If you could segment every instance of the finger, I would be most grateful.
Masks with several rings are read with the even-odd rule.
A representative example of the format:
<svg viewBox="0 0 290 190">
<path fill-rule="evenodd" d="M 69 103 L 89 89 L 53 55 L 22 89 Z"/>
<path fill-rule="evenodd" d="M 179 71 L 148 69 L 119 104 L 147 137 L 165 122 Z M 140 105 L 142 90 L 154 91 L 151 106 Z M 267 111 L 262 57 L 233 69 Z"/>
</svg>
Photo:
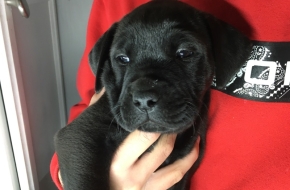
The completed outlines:
<svg viewBox="0 0 290 190">
<path fill-rule="evenodd" d="M 135 163 L 134 168 L 140 175 L 141 176 L 148 176 L 145 178 L 148 178 L 166 159 L 169 156 L 173 149 L 176 137 L 176 134 L 172 134 L 168 135 L 163 135 L 159 138 L 158 142 L 154 147 L 154 149 L 150 152 L 146 153 Z"/>
<path fill-rule="evenodd" d="M 199 148 L 200 138 L 198 138 L 192 151 L 185 157 L 176 161 L 172 164 L 165 167 L 152 174 L 152 175 L 148 180 L 146 184 L 146 188 L 144 189 L 168 189 L 181 180 L 186 173 L 192 166 L 197 159 L 199 154 Z"/>
<path fill-rule="evenodd" d="M 91 105 L 99 100 L 102 95 L 104 94 L 105 90 L 105 88 L 101 88 L 103 89 L 97 94 L 94 94 L 91 99 L 89 105 Z"/>
<path fill-rule="evenodd" d="M 122 170 L 125 170 L 131 167 L 138 159 L 149 146 L 150 146 L 159 138 L 160 134 L 156 133 L 148 133 L 137 130 L 133 132 L 129 134 L 129 135 L 120 146 L 116 152 L 116 153 L 113 159 L 111 167 L 111 170 L 113 170 L 116 172 L 122 172 Z"/>
<path fill-rule="evenodd" d="M 62 187 L 63 185 L 63 184 L 60 171 L 59 169 L 58 174 L 59 181 L 61 185 Z"/>
</svg>

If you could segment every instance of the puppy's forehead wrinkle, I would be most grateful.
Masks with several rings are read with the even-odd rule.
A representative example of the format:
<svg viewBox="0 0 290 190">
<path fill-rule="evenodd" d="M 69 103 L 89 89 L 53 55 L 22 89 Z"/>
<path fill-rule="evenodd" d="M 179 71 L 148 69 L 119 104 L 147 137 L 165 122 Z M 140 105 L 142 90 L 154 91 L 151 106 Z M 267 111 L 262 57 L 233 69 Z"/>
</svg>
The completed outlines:
<svg viewBox="0 0 290 190">
<path fill-rule="evenodd" d="M 173 33 L 173 29 L 174 30 L 176 30 L 174 26 L 177 24 L 171 23 L 168 21 L 164 21 L 164 22 L 152 24 L 148 24 L 140 22 L 127 26 L 125 29 L 120 28 L 117 33 L 115 38 L 116 38 L 118 43 L 119 42 L 125 40 L 132 43 L 133 44 L 143 45 L 148 46 L 154 44 L 161 43 L 167 38 L 163 38 L 169 34 Z M 178 32 L 179 31 L 174 31 L 174 32 Z"/>
<path fill-rule="evenodd" d="M 139 25 L 143 27 L 132 26 L 124 31 L 120 32 L 115 38 L 111 51 L 111 55 L 125 54 L 131 58 L 134 57 L 139 60 L 144 59 L 149 57 L 157 60 L 161 60 L 168 55 L 175 56 L 175 52 L 180 48 L 186 48 L 184 49 L 193 48 L 194 50 L 199 49 L 197 46 L 199 43 L 195 37 L 193 32 L 179 29 L 174 27 L 175 25 L 172 25 L 173 27 L 168 27 L 150 26 L 147 27 L 141 24 Z"/>
</svg>

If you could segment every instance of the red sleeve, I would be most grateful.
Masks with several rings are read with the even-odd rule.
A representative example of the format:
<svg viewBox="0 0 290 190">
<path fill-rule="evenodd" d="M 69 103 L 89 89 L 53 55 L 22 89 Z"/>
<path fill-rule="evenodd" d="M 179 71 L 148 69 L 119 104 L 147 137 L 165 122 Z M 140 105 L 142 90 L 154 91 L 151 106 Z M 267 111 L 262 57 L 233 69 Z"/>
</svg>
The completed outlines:
<svg viewBox="0 0 290 190">
<path fill-rule="evenodd" d="M 77 75 L 77 88 L 82 101 L 72 107 L 70 111 L 69 122 L 76 118 L 89 104 L 90 100 L 94 93 L 94 87 L 95 77 L 92 72 L 88 63 L 88 55 L 92 48 L 96 42 L 105 31 L 115 22 L 121 19 L 124 15 L 128 13 L 136 7 L 148 1 L 149 0 L 128 0 L 124 1 L 108 0 L 94 0 L 91 10 L 88 23 L 86 38 L 86 45 L 83 56 L 80 63 Z M 50 166 L 50 170 L 52 178 L 58 189 L 62 190 L 58 177 L 58 172 L 59 168 L 58 163 L 57 156 L 58 155 L 54 154 Z"/>
</svg>

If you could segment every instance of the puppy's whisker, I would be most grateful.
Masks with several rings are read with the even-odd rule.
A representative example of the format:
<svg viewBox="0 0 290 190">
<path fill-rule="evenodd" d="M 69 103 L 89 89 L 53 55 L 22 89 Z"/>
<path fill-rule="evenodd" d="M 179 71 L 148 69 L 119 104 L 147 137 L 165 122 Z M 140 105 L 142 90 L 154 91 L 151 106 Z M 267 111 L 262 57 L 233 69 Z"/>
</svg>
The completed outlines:
<svg viewBox="0 0 290 190">
<path fill-rule="evenodd" d="M 116 120 L 115 117 L 113 117 L 109 126 L 109 129 L 111 127 L 114 120 Z"/>
<path fill-rule="evenodd" d="M 190 102 L 191 101 L 186 101 L 187 105 L 191 105 L 191 106 L 195 107 L 194 103 Z"/>
<path fill-rule="evenodd" d="M 194 109 L 194 107 L 196 107 L 193 103 L 189 102 L 186 102 L 186 105 L 189 107 Z"/>
<path fill-rule="evenodd" d="M 112 109 L 111 107 L 110 111 L 113 115 L 114 113 L 115 112 L 122 107 L 119 105 L 114 106 Z"/>
<path fill-rule="evenodd" d="M 207 104 L 203 102 L 202 101 L 202 105 L 207 109 L 205 110 L 209 110 L 209 108 Z"/>
<path fill-rule="evenodd" d="M 121 116 L 121 114 L 119 113 L 115 115 L 114 118 L 116 121 L 120 120 Z M 118 123 L 118 122 L 117 121 L 117 123 Z"/>
<path fill-rule="evenodd" d="M 192 111 L 194 114 L 196 112 L 194 107 L 195 107 L 192 103 L 188 102 L 187 101 L 187 105 L 186 103 L 188 109 Z"/>
<path fill-rule="evenodd" d="M 202 116 L 198 113 L 199 114 L 197 114 L 200 120 L 200 124 L 198 125 L 205 125 L 206 123 L 206 122 Z"/>
</svg>

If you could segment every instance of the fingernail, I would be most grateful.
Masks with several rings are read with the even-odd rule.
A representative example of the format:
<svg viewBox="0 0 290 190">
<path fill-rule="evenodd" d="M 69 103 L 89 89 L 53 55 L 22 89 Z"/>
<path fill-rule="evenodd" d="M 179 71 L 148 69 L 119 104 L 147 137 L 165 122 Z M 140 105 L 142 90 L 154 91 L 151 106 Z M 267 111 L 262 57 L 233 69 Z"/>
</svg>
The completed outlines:
<svg viewBox="0 0 290 190">
<path fill-rule="evenodd" d="M 140 131 L 140 134 L 145 137 L 145 138 L 149 140 L 153 139 L 157 139 L 160 135 L 159 133 L 152 133 Z"/>
<path fill-rule="evenodd" d="M 196 142 L 198 144 L 199 144 L 201 139 L 200 136 L 198 136 Z"/>
<path fill-rule="evenodd" d="M 159 142 L 161 142 L 161 141 L 165 143 L 167 143 L 174 144 L 176 139 L 177 134 L 163 134 L 162 137 L 161 137 Z"/>
</svg>

